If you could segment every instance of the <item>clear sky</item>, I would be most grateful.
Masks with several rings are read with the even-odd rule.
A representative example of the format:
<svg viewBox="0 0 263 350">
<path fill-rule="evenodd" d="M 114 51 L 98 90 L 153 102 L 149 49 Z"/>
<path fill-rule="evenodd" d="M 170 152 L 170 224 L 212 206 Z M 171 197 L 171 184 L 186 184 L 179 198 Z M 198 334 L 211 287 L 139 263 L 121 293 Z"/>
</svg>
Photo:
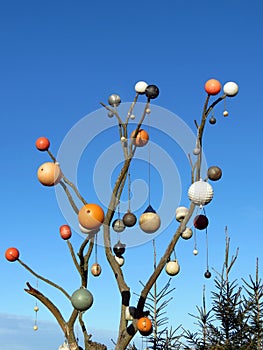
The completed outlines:
<svg viewBox="0 0 263 350">
<path fill-rule="evenodd" d="M 54 188 L 41 187 L 36 176 L 37 167 L 50 158 L 36 150 L 35 141 L 40 135 L 50 138 L 52 153 L 57 154 L 66 135 L 79 126 L 78 121 L 83 119 L 86 123 L 77 140 L 88 146 L 80 159 L 77 175 L 80 190 L 87 200 L 99 202 L 104 206 L 107 198 L 101 189 L 113 183 L 122 158 L 113 160 L 114 169 L 103 171 L 109 154 L 104 151 L 113 143 L 118 142 L 118 133 L 109 128 L 114 123 L 100 107 L 99 101 L 107 103 L 108 95 L 117 92 L 125 103 L 134 98 L 134 86 L 137 81 L 144 80 L 159 87 L 160 95 L 154 102 L 151 124 L 166 134 L 152 130 L 151 140 L 160 148 L 151 148 L 151 160 L 156 163 L 151 186 L 151 201 L 161 215 L 165 230 L 156 237 L 157 254 L 159 258 L 177 225 L 174 219 L 169 221 L 178 205 L 187 205 L 187 192 L 190 172 L 184 145 L 182 152 L 176 144 L 180 138 L 183 122 L 177 129 L 176 116 L 171 123 L 171 112 L 188 125 L 187 129 L 195 131 L 194 119 L 199 119 L 206 96 L 203 86 L 207 79 L 216 78 L 223 84 L 228 81 L 236 81 L 240 88 L 239 95 L 227 101 L 228 119 L 222 116 L 223 104 L 215 109 L 217 125 L 207 125 L 204 148 L 207 164 L 220 166 L 223 171 L 223 178 L 213 185 L 215 193 L 214 200 L 206 209 L 209 220 L 210 267 L 221 270 L 224 254 L 224 227 L 228 225 L 233 254 L 238 246 L 240 251 L 233 277 L 247 276 L 254 273 L 256 257 L 260 258 L 260 271 L 262 275 L 262 231 L 261 224 L 263 217 L 261 175 L 263 171 L 262 152 L 262 70 L 263 2 L 258 0 L 248 2 L 237 0 L 207 1 L 118 1 L 23 1 L 11 0 L 0 3 L 0 29 L 1 57 L 0 75 L 1 157 L 1 222 L 0 269 L 1 273 L 0 336 L 2 348 L 10 350 L 57 349 L 64 340 L 50 313 L 41 306 L 38 315 L 39 331 L 33 332 L 35 300 L 24 292 L 26 280 L 36 285 L 37 281 L 17 263 L 7 263 L 4 257 L 5 249 L 13 245 L 19 249 L 22 260 L 40 274 L 62 285 L 71 293 L 79 287 L 79 280 L 70 260 L 66 244 L 59 238 L 58 227 L 67 222 Z M 193 321 L 188 314 L 201 304 L 202 288 L 205 283 L 208 295 L 214 281 L 204 279 L 205 264 L 205 241 L 203 232 L 198 232 L 198 256 L 192 256 L 193 240 L 180 242 L 176 251 L 182 272 L 172 280 L 172 287 L 176 287 L 174 298 L 169 307 L 169 320 L 175 327 L 181 323 L 189 328 L 194 327 Z M 120 301 L 113 276 L 103 256 L 103 250 L 99 245 L 98 256 L 104 272 L 98 279 L 90 278 L 89 287 L 95 298 L 94 306 L 86 314 L 87 325 L 95 340 L 108 342 L 116 333 Z M 126 262 L 123 268 L 132 292 L 140 292 L 139 279 L 144 283 L 152 267 L 153 254 L 151 241 L 143 244 L 137 242 L 139 231 L 129 229 L 121 239 L 130 246 L 125 255 Z M 131 173 L 134 183 L 133 200 L 139 215 L 146 206 L 147 182 L 147 149 L 138 151 L 137 168 Z M 67 316 L 71 308 L 62 296 L 39 280 L 39 289 L 55 300 Z M 76 232 L 71 242 L 77 248 L 84 238 Z M 75 162 L 74 153 L 69 155 L 66 167 Z M 159 284 L 160 289 L 167 280 L 167 275 L 163 273 Z M 95 138 L 91 143 L 93 130 Z M 166 215 L 170 224 L 165 223 Z M 142 342 L 137 338 L 138 347 Z M 137 302 L 134 294 L 132 302 Z"/>
</svg>

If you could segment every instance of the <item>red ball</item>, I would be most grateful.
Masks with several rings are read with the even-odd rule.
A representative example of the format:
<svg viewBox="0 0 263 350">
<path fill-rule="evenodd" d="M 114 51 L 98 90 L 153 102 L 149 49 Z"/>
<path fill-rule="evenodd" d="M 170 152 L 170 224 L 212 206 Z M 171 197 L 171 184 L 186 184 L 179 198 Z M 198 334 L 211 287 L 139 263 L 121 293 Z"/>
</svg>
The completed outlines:
<svg viewBox="0 0 263 350">
<path fill-rule="evenodd" d="M 47 151 L 49 149 L 50 145 L 50 141 L 45 137 L 41 137 L 36 140 L 36 148 L 41 151 Z"/>
<path fill-rule="evenodd" d="M 62 225 L 60 228 L 60 235 L 62 239 L 67 240 L 71 237 L 72 234 L 71 231 L 70 227 L 67 225 Z"/>
<path fill-rule="evenodd" d="M 193 222 L 195 227 L 196 228 L 200 230 L 202 230 L 206 228 L 207 228 L 209 222 L 207 217 L 204 215 L 200 214 L 195 217 Z"/>
<path fill-rule="evenodd" d="M 8 248 L 5 253 L 5 257 L 8 261 L 12 262 L 16 261 L 19 257 L 19 252 L 17 248 L 11 247 L 12 248 Z"/>
</svg>

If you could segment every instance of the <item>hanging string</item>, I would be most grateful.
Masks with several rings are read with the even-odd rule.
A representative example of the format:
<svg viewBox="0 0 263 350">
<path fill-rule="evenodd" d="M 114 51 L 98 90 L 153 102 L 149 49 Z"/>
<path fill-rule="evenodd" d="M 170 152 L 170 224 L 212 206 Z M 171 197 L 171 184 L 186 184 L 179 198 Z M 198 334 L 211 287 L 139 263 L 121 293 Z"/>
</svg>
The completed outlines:
<svg viewBox="0 0 263 350">
<path fill-rule="evenodd" d="M 131 183 L 130 174 L 130 170 L 129 168 L 128 175 L 128 209 L 129 213 L 131 208 L 130 207 L 131 191 Z"/>
<path fill-rule="evenodd" d="M 95 234 L 95 263 L 97 264 L 98 263 L 97 250 L 97 244 L 98 234 Z"/>
<path fill-rule="evenodd" d="M 175 260 L 177 260 L 175 249 L 173 249 L 174 257 Z"/>
<path fill-rule="evenodd" d="M 35 316 L 35 320 L 33 329 L 36 331 L 37 329 L 38 331 L 37 318 L 37 317 L 39 309 L 38 304 L 36 299 L 35 308 L 34 306 Z M 38 278 L 36 284 L 36 288 L 38 291 Z"/>
<path fill-rule="evenodd" d="M 149 193 L 148 197 L 149 201 L 149 206 L 151 201 L 151 199 L 150 201 L 151 189 L 151 155 L 150 140 L 148 143 L 148 179 Z M 148 133 L 150 136 L 150 114 L 148 114 Z"/>
<path fill-rule="evenodd" d="M 120 226 L 120 219 L 121 221 L 120 216 L 120 200 L 118 204 L 118 210 L 117 208 L 118 214 L 118 226 Z M 117 230 L 117 239 L 120 240 L 120 234 Z M 97 234 L 96 237 L 97 239 Z"/>
<path fill-rule="evenodd" d="M 206 227 L 206 260 L 207 272 L 209 269 L 209 263 L 208 248 L 208 231 Z"/>
</svg>

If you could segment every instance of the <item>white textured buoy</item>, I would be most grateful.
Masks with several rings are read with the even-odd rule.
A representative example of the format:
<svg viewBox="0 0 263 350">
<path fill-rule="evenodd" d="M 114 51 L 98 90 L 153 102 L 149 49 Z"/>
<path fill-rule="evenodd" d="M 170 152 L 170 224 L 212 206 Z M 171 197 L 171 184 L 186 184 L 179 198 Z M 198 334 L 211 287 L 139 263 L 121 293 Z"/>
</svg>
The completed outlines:
<svg viewBox="0 0 263 350">
<path fill-rule="evenodd" d="M 189 199 L 194 203 L 194 204 L 202 206 L 207 204 L 212 200 L 213 196 L 213 190 L 212 186 L 208 183 L 202 180 L 200 180 L 195 182 L 189 187 L 188 194 Z"/>
<path fill-rule="evenodd" d="M 238 85 L 234 82 L 228 82 L 224 85 L 223 90 L 224 92 L 227 96 L 232 97 L 236 96 L 239 90 L 239 89 Z"/>
<path fill-rule="evenodd" d="M 136 83 L 135 86 L 135 91 L 140 94 L 144 94 L 146 89 L 148 85 L 147 83 L 143 81 L 140 81 Z"/>
<path fill-rule="evenodd" d="M 177 260 L 172 260 L 168 262 L 167 261 L 166 267 L 166 271 L 168 275 L 173 276 L 177 275 L 180 271 L 180 266 Z"/>
</svg>

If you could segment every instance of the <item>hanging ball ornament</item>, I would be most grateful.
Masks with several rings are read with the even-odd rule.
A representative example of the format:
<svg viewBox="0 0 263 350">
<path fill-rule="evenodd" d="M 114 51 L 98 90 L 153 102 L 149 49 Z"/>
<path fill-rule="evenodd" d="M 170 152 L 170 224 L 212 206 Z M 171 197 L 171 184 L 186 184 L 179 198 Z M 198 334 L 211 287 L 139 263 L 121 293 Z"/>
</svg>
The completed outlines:
<svg viewBox="0 0 263 350">
<path fill-rule="evenodd" d="M 166 273 L 171 276 L 175 276 L 176 275 L 180 272 L 180 266 L 177 260 L 169 260 L 171 261 L 167 262 L 166 266 L 165 270 L 166 268 Z"/>
<path fill-rule="evenodd" d="M 60 226 L 60 235 L 62 239 L 67 240 L 70 238 L 71 238 L 72 234 L 71 230 L 69 225 L 64 225 Z"/>
<path fill-rule="evenodd" d="M 151 109 L 150 108 L 146 108 L 145 112 L 147 113 L 145 114 L 150 114 L 151 113 Z"/>
<path fill-rule="evenodd" d="M 141 335 L 146 336 L 151 334 L 152 330 L 152 324 L 151 320 L 148 317 L 144 316 L 146 317 L 139 318 L 137 321 L 137 327 Z"/>
<path fill-rule="evenodd" d="M 36 325 L 34 325 L 33 330 L 36 331 L 38 330 L 38 326 Z"/>
<path fill-rule="evenodd" d="M 113 94 L 109 96 L 108 101 L 109 105 L 113 106 L 114 107 L 118 107 L 120 105 L 121 101 L 121 100 L 120 96 L 116 94 Z"/>
<path fill-rule="evenodd" d="M 94 263 L 93 265 L 92 263 L 91 270 L 92 275 L 96 277 L 100 275 L 102 270 L 100 265 L 98 263 Z"/>
<path fill-rule="evenodd" d="M 192 237 L 193 233 L 192 229 L 188 227 L 181 233 L 181 237 L 186 240 L 190 239 Z"/>
<path fill-rule="evenodd" d="M 225 94 L 229 97 L 233 97 L 236 96 L 239 90 L 239 89 L 238 85 L 234 82 L 228 82 L 223 86 L 223 90 Z"/>
<path fill-rule="evenodd" d="M 39 307 L 37 306 L 35 306 L 34 309 L 35 312 L 38 312 L 39 311 Z"/>
<path fill-rule="evenodd" d="M 133 113 L 130 117 L 131 120 L 134 120 L 136 118 L 134 114 Z"/>
<path fill-rule="evenodd" d="M 208 218 L 207 219 L 206 215 L 201 214 L 199 215 L 198 215 L 194 218 L 193 223 L 194 223 L 194 227 L 197 229 L 202 230 L 206 229 L 209 223 Z"/>
<path fill-rule="evenodd" d="M 189 209 L 185 207 L 181 206 L 182 207 L 178 207 L 176 210 L 176 219 L 178 222 L 182 222 L 187 214 L 188 214 Z"/>
<path fill-rule="evenodd" d="M 108 117 L 111 118 L 114 116 L 114 113 L 110 111 L 109 113 L 108 111 Z"/>
<path fill-rule="evenodd" d="M 123 256 L 116 256 L 114 257 L 116 261 L 120 267 L 124 265 L 125 260 Z"/>
<path fill-rule="evenodd" d="M 140 94 L 144 94 L 148 85 L 147 83 L 143 81 L 140 81 L 135 84 L 135 89 L 136 93 Z"/>
<path fill-rule="evenodd" d="M 200 148 L 196 147 L 195 149 L 194 147 L 193 154 L 195 155 L 199 155 L 200 153 Z"/>
<path fill-rule="evenodd" d="M 53 186 L 59 183 L 62 177 L 62 173 L 58 162 L 45 162 L 38 168 L 38 172 L 37 173 L 38 179 L 42 185 L 47 186 Z"/>
<path fill-rule="evenodd" d="M 104 220 L 104 212 L 102 208 L 98 205 L 97 204 L 89 203 L 90 204 L 86 204 L 79 210 L 78 217 L 79 222 L 84 228 L 93 230 L 99 228 L 103 222 Z"/>
<path fill-rule="evenodd" d="M 121 138 L 122 143 L 123 142 L 127 142 L 127 138 L 123 136 Z"/>
<path fill-rule="evenodd" d="M 148 132 L 143 129 L 140 129 L 138 132 L 136 138 L 135 135 L 136 130 L 134 130 L 131 134 L 130 138 L 132 139 L 132 143 L 137 147 L 141 147 L 145 146 L 148 142 L 149 140 L 149 136 Z"/>
<path fill-rule="evenodd" d="M 211 201 L 213 197 L 213 190 L 212 186 L 208 183 L 202 180 L 200 180 L 195 182 L 189 187 L 188 194 L 189 199 L 195 204 L 201 206 L 208 204 Z"/>
<path fill-rule="evenodd" d="M 219 81 L 215 79 L 212 79 L 208 80 L 205 84 L 205 90 L 208 94 L 209 95 L 216 95 L 220 92 L 221 88 L 221 85 Z"/>
<path fill-rule="evenodd" d="M 114 245 L 113 250 L 114 252 L 117 257 L 121 257 L 125 252 L 125 248 L 127 246 L 119 241 Z"/>
<path fill-rule="evenodd" d="M 50 146 L 50 142 L 48 138 L 44 137 L 39 137 L 36 141 L 35 146 L 36 144 L 36 148 L 40 151 L 46 151 L 48 150 Z"/>
<path fill-rule="evenodd" d="M 223 111 L 223 116 L 226 117 L 229 115 L 229 112 L 226 110 Z"/>
<path fill-rule="evenodd" d="M 11 247 L 9 248 L 5 251 L 5 257 L 8 261 L 12 262 L 16 261 L 19 257 L 19 250 L 17 248 Z"/>
<path fill-rule="evenodd" d="M 125 225 L 122 219 L 117 219 L 113 221 L 112 226 L 113 230 L 118 233 L 120 233 L 124 231 L 125 229 Z"/>
<path fill-rule="evenodd" d="M 157 86 L 155 85 L 148 85 L 145 91 L 146 96 L 150 99 L 154 99 L 158 97 L 159 93 L 159 90 Z"/>
<path fill-rule="evenodd" d="M 211 278 L 211 273 L 208 269 L 204 274 L 204 277 L 208 279 Z"/>
<path fill-rule="evenodd" d="M 153 233 L 157 231 L 160 227 L 161 223 L 160 217 L 159 216 L 153 208 L 152 208 L 150 204 L 141 216 L 140 215 L 139 221 L 139 225 L 142 231 L 143 231 L 146 233 Z"/>
<path fill-rule="evenodd" d="M 198 255 L 198 251 L 199 250 L 195 249 L 194 248 L 193 253 L 195 256 Z"/>
<path fill-rule="evenodd" d="M 136 216 L 132 213 L 129 210 L 123 217 L 123 219 L 122 219 L 125 226 L 130 227 L 132 227 L 136 224 L 137 220 Z"/>
<path fill-rule="evenodd" d="M 211 181 L 215 181 L 219 180 L 222 176 L 222 170 L 217 166 L 210 166 L 207 171 L 207 175 L 208 177 Z"/>
<path fill-rule="evenodd" d="M 216 120 L 217 121 L 215 117 L 210 117 L 209 122 L 212 126 L 213 125 L 216 124 Z"/>
<path fill-rule="evenodd" d="M 90 291 L 85 288 L 80 288 L 74 292 L 71 297 L 71 302 L 74 308 L 77 310 L 82 312 L 87 310 L 92 306 L 93 302 L 93 296 Z"/>
</svg>

